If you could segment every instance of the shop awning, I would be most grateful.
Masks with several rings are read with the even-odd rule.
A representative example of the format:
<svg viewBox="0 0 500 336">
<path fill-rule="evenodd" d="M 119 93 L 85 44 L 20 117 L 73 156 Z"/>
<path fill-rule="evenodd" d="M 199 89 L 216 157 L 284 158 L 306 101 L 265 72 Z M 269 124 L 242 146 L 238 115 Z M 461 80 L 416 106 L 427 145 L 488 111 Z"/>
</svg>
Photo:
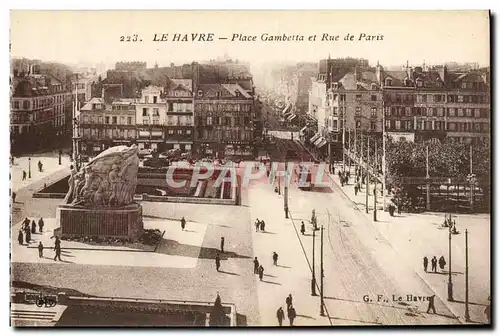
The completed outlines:
<svg viewBox="0 0 500 336">
<path fill-rule="evenodd" d="M 298 132 L 302 135 L 304 135 L 305 131 L 307 130 L 307 126 L 305 126 Z"/>
<path fill-rule="evenodd" d="M 321 136 L 319 135 L 321 134 L 317 133 L 312 137 L 310 138 L 310 142 L 313 143 Z"/>
<path fill-rule="evenodd" d="M 316 146 L 325 138 L 321 136 L 319 137 L 315 140 L 313 144 Z"/>
<path fill-rule="evenodd" d="M 287 119 L 290 123 L 295 117 L 296 119 L 296 114 L 291 114 Z"/>
<path fill-rule="evenodd" d="M 315 146 L 318 148 L 320 148 L 327 144 L 327 140 L 325 138 L 321 138 L 321 141 Z"/>
</svg>

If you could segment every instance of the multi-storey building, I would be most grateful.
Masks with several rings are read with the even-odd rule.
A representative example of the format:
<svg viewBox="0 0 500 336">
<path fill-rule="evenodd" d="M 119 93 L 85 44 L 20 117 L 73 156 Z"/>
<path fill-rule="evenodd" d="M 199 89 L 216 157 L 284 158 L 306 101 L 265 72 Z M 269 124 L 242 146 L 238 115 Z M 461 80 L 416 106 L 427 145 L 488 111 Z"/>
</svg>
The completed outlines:
<svg viewBox="0 0 500 336">
<path fill-rule="evenodd" d="M 166 100 L 163 87 L 155 86 L 148 86 L 142 90 L 141 98 L 135 103 L 136 111 L 137 139 L 139 150 L 152 150 L 163 151 L 163 145 L 165 140 L 164 127 L 166 123 L 166 108 L 167 110 Z"/>
<path fill-rule="evenodd" d="M 81 140 L 79 152 L 83 155 L 92 156 L 96 155 L 107 148 L 119 145 L 129 145 L 136 140 L 136 110 L 135 105 L 132 99 L 119 99 L 107 104 L 103 98 L 93 98 L 80 109 L 79 126 L 79 133 Z"/>
<path fill-rule="evenodd" d="M 53 77 L 48 75 L 42 75 L 31 72 L 25 73 L 20 73 L 14 69 L 12 84 L 10 123 L 11 137 L 11 144 L 13 152 L 22 151 L 29 151 L 42 148 L 51 142 L 66 135 L 68 130 L 68 125 L 71 121 L 72 105 L 72 96 L 70 91 L 64 83 Z"/>
<path fill-rule="evenodd" d="M 427 140 L 432 138 L 443 139 L 447 137 L 453 141 L 471 143 L 489 141 L 490 135 L 490 88 L 488 74 L 477 70 L 450 73 L 445 66 L 436 67 L 432 69 L 426 69 L 425 66 L 412 68 L 407 65 L 403 71 L 395 72 L 385 71 L 379 66 L 380 77 L 383 82 L 385 113 L 385 131 L 398 138 L 403 137 L 418 140 Z"/>
<path fill-rule="evenodd" d="M 323 61 L 320 65 L 320 74 L 313 82 L 309 100 L 309 116 L 317 121 L 317 130 L 310 140 L 317 147 L 323 146 L 322 136 L 329 140 L 330 145 L 326 147 L 335 161 L 341 158 L 342 138 L 347 142 L 350 137 L 341 135 L 358 131 L 362 133 L 368 132 L 379 137 L 383 131 L 394 138 L 420 141 L 435 138 L 439 139 L 450 138 L 454 141 L 467 142 L 489 141 L 490 134 L 489 75 L 488 71 L 475 70 L 464 72 L 449 72 L 445 66 L 436 67 L 429 69 L 424 66 L 411 68 L 408 64 L 398 71 L 386 71 L 378 64 L 373 69 L 362 66 L 342 67 Z"/>
<path fill-rule="evenodd" d="M 179 149 L 183 151 L 190 151 L 193 149 L 194 137 L 194 108 L 192 84 L 192 79 L 170 79 L 165 89 L 166 105 L 165 145 L 166 149 Z"/>
<path fill-rule="evenodd" d="M 72 77 L 72 91 L 76 96 L 78 103 L 78 108 L 82 107 L 84 104 L 92 98 L 92 84 L 97 80 L 97 76 L 92 76 L 92 75 L 76 73 Z"/>
<path fill-rule="evenodd" d="M 199 84 L 196 89 L 194 102 L 195 112 L 196 139 L 199 153 L 221 157 L 241 156 L 250 156 L 254 154 L 254 127 L 253 122 L 255 118 L 254 113 L 254 98 L 238 84 Z"/>
</svg>

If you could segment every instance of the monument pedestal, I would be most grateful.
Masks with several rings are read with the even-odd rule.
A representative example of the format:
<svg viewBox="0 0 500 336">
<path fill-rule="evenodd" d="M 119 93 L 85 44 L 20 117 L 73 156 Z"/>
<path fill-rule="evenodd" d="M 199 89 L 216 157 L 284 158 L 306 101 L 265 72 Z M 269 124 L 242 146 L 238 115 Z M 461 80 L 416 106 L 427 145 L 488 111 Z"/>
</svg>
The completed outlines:
<svg viewBox="0 0 500 336">
<path fill-rule="evenodd" d="M 125 206 L 114 208 L 98 208 L 94 209 L 76 205 L 72 205 L 66 204 L 58 206 L 57 213 L 57 220 L 60 225 L 60 229 L 58 233 L 62 239 L 68 238 L 87 237 L 126 239 L 132 241 L 138 238 L 143 233 L 142 209 L 141 205 L 135 203 Z"/>
</svg>

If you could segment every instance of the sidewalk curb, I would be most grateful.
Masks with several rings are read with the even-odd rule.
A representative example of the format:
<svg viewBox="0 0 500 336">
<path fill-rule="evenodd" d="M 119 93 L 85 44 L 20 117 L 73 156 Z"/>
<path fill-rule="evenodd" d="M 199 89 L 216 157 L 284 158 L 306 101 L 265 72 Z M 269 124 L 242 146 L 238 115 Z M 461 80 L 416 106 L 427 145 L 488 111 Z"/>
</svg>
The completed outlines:
<svg viewBox="0 0 500 336">
<path fill-rule="evenodd" d="M 461 324 L 467 324 L 461 316 L 457 316 L 454 311 L 449 305 L 447 300 L 442 298 L 439 294 L 435 292 L 433 288 L 418 272 L 414 271 L 414 272 L 422 281 L 428 288 L 432 290 L 438 298 L 442 301 L 445 306 L 455 317 Z M 357 205 L 347 194 L 343 189 L 343 188 L 338 185 L 328 173 L 327 175 L 334 184 L 335 184 L 337 188 L 341 190 L 343 194 L 348 200 L 352 202 L 355 208 L 363 214 L 363 215 L 370 223 L 379 233 L 385 239 L 390 242 L 380 230 L 373 224 L 373 220 L 367 216 L 367 214 L 359 209 Z M 394 248 L 393 244 L 390 244 L 394 251 L 398 252 L 398 250 Z"/>
<path fill-rule="evenodd" d="M 100 251 L 105 251 L 124 252 L 136 252 L 140 253 L 143 252 L 148 253 L 152 253 L 156 251 L 134 250 L 127 250 L 112 248 L 69 248 L 63 247 L 65 248 L 61 248 L 61 251 L 68 250 L 81 250 Z M 29 246 L 27 248 L 32 249 L 36 249 L 39 247 L 35 246 Z M 49 249 L 53 250 L 55 248 L 53 247 L 44 247 L 44 251 L 45 249 L 49 250 Z"/>
</svg>

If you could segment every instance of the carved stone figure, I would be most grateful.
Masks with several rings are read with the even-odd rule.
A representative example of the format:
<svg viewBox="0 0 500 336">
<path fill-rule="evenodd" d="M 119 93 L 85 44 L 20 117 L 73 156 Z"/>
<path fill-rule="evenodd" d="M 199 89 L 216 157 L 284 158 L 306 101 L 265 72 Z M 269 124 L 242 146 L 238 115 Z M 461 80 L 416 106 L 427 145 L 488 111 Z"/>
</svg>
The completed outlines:
<svg viewBox="0 0 500 336">
<path fill-rule="evenodd" d="M 69 182 L 70 184 L 70 189 L 65 199 L 65 203 L 97 208 L 118 207 L 132 203 L 137 183 L 137 175 L 139 166 L 138 149 L 136 145 L 130 147 L 124 146 L 112 147 L 101 153 L 83 167 L 78 173 L 72 170 Z"/>
</svg>

